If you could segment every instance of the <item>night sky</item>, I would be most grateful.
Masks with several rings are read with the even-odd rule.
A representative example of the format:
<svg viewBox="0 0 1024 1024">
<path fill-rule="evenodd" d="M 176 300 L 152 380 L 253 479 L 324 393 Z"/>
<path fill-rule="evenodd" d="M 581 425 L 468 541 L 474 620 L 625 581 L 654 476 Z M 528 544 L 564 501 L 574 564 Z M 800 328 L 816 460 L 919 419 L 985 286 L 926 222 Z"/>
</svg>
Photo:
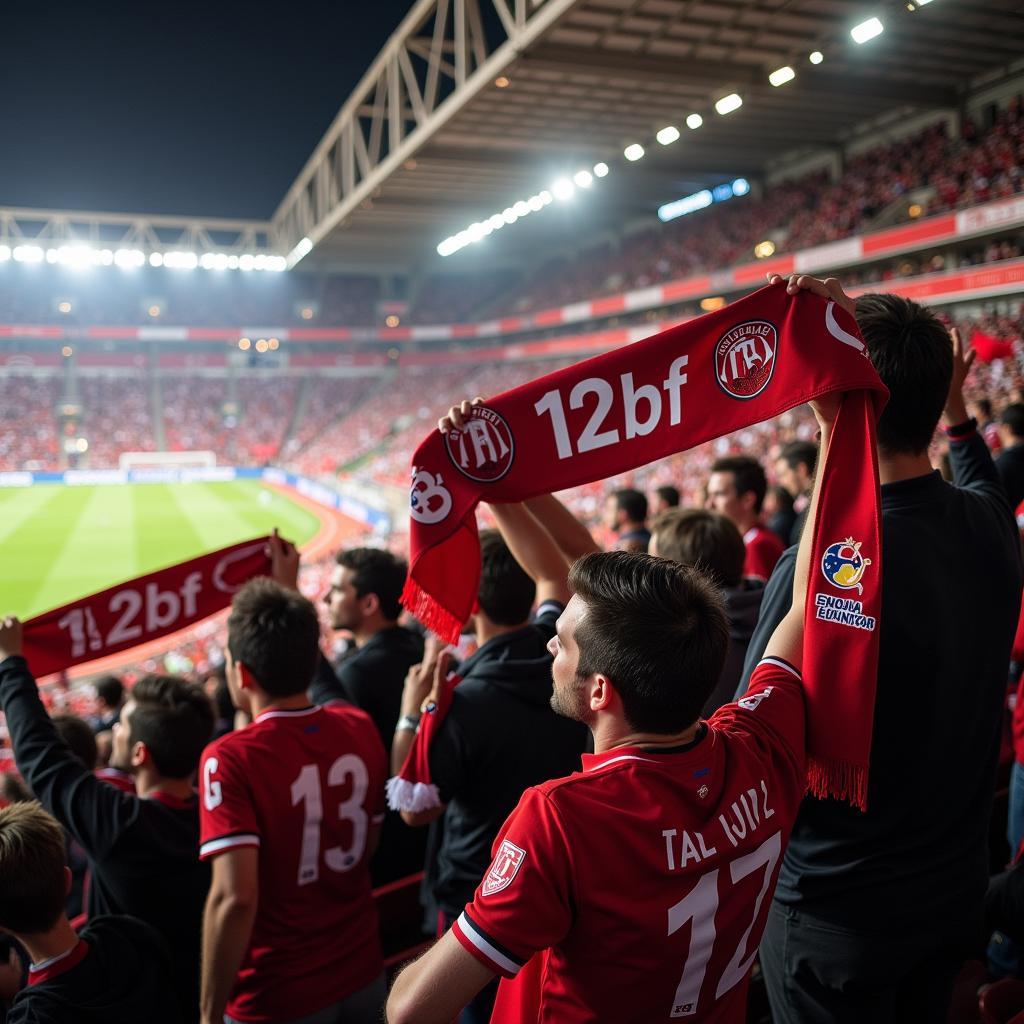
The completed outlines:
<svg viewBox="0 0 1024 1024">
<path fill-rule="evenodd" d="M 13 0 L 0 5 L 0 205 L 254 218 L 269 218 L 335 114 L 409 8 L 411 0 L 296 0 L 264 6 L 212 0 L 205 3 L 78 3 Z"/>
</svg>

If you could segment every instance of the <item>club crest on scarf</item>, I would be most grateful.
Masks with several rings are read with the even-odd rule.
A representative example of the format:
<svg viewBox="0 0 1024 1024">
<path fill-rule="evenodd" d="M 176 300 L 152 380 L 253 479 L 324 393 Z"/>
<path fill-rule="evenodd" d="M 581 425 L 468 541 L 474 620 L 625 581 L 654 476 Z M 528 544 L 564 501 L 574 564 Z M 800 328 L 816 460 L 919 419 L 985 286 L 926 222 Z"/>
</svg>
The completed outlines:
<svg viewBox="0 0 1024 1024">
<path fill-rule="evenodd" d="M 830 584 L 842 590 L 851 590 L 856 589 L 858 593 L 863 593 L 862 579 L 866 570 L 872 563 L 870 558 L 864 557 L 861 553 L 861 542 L 855 540 L 850 536 L 843 541 L 834 543 L 827 547 L 822 559 L 821 566 L 822 572 Z"/>
<path fill-rule="evenodd" d="M 471 480 L 484 483 L 492 483 L 504 477 L 512 467 L 515 450 L 514 438 L 505 417 L 485 406 L 474 406 L 464 427 L 450 430 L 445 435 L 445 443 L 449 457 L 460 472 Z"/>
<path fill-rule="evenodd" d="M 526 855 L 526 851 L 505 839 L 501 844 L 487 875 L 482 883 L 481 896 L 487 896 L 492 895 L 503 890 L 509 886 L 514 879 Z"/>
<path fill-rule="evenodd" d="M 762 320 L 752 320 L 734 326 L 720 338 L 715 347 L 716 379 L 724 391 L 732 397 L 744 400 L 752 398 L 764 391 L 773 376 L 778 343 L 778 331 L 772 323 Z"/>
<path fill-rule="evenodd" d="M 442 476 L 439 472 L 436 476 L 428 471 L 413 467 L 410 501 L 410 516 L 421 524 L 430 525 L 443 521 L 452 510 L 452 496 L 444 484 Z"/>
</svg>

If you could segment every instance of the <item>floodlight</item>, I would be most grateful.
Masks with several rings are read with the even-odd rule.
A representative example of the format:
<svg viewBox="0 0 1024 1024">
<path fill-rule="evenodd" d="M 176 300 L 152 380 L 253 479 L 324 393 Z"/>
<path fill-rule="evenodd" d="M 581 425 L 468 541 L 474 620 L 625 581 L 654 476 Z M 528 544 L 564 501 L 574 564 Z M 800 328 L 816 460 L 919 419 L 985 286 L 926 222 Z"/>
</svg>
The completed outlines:
<svg viewBox="0 0 1024 1024">
<path fill-rule="evenodd" d="M 44 251 L 40 246 L 34 245 L 18 245 L 13 250 L 13 259 L 18 262 L 33 263 L 42 262 L 45 257 Z"/>
<path fill-rule="evenodd" d="M 691 113 L 686 119 L 686 124 L 689 129 L 695 130 L 701 127 L 703 123 L 703 119 L 701 115 L 697 113 Z"/>
<path fill-rule="evenodd" d="M 561 178 L 553 183 L 551 190 L 555 198 L 563 201 L 571 198 L 575 192 L 575 187 L 572 182 L 565 178 Z"/>
<path fill-rule="evenodd" d="M 583 188 L 590 188 L 593 182 L 593 176 L 589 171 L 581 170 L 576 173 L 573 179 L 576 185 Z"/>
<path fill-rule="evenodd" d="M 816 50 L 810 53 L 809 57 L 809 61 L 814 65 L 818 65 L 822 63 L 824 58 L 822 53 Z"/>
<path fill-rule="evenodd" d="M 876 17 L 872 17 L 851 29 L 850 34 L 853 40 L 858 44 L 862 44 L 878 36 L 884 31 L 884 27 L 881 21 Z"/>
<path fill-rule="evenodd" d="M 718 100 L 715 104 L 715 108 L 718 113 L 723 116 L 728 114 L 738 109 L 742 104 L 742 99 L 737 93 L 732 93 Z"/>
<path fill-rule="evenodd" d="M 544 208 L 545 203 L 539 194 L 530 197 L 528 201 L 528 206 L 532 212 L 537 212 Z"/>
<path fill-rule="evenodd" d="M 5 245 L 0 245 L 0 262 L 4 262 L 8 261 L 11 257 L 11 250 L 9 246 Z"/>
<path fill-rule="evenodd" d="M 795 77 L 795 72 L 791 66 L 783 66 L 772 72 L 769 76 L 769 82 L 774 87 L 778 87 L 792 81 Z"/>
<path fill-rule="evenodd" d="M 635 143 L 626 147 L 622 154 L 628 161 L 635 162 L 641 159 L 645 154 L 645 149 L 639 144 Z"/>
<path fill-rule="evenodd" d="M 679 139 L 680 133 L 677 127 L 673 126 L 666 126 L 659 131 L 656 135 L 656 139 L 658 143 L 664 146 L 670 145 Z"/>
<path fill-rule="evenodd" d="M 599 162 L 593 166 L 593 175 L 601 179 L 609 174 L 609 168 L 607 164 L 603 162 Z"/>
</svg>

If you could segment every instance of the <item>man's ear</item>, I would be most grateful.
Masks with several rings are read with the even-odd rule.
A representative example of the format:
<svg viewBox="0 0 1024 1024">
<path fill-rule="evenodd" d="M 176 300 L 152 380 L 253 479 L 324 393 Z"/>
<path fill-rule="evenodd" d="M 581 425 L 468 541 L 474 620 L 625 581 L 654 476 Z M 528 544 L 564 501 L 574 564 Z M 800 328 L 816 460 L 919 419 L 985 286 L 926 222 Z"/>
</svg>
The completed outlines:
<svg viewBox="0 0 1024 1024">
<path fill-rule="evenodd" d="M 152 759 L 147 747 L 143 741 L 136 741 L 131 747 L 129 753 L 129 762 L 132 768 L 138 768 L 146 765 L 150 763 Z"/>
<path fill-rule="evenodd" d="M 740 502 L 743 509 L 748 512 L 752 513 L 755 509 L 757 499 L 755 492 L 749 491 L 740 495 Z"/>
<path fill-rule="evenodd" d="M 606 712 L 610 710 L 613 704 L 619 698 L 610 679 L 600 673 L 595 673 L 585 681 L 588 689 L 589 707 L 592 712 Z"/>
<path fill-rule="evenodd" d="M 238 662 L 237 666 L 241 688 L 244 690 L 250 690 L 257 686 L 258 682 L 248 667 L 244 663 Z"/>
<path fill-rule="evenodd" d="M 380 600 L 378 595 L 372 592 L 368 592 L 359 599 L 364 615 L 372 615 L 376 613 L 380 610 Z"/>
</svg>

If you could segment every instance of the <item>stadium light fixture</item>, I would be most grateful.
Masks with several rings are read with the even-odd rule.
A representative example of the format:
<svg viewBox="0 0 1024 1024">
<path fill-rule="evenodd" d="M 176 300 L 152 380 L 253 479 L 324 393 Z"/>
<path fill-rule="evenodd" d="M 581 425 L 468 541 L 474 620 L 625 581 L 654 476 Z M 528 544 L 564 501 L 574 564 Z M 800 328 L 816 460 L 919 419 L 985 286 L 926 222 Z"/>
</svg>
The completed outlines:
<svg viewBox="0 0 1024 1024">
<path fill-rule="evenodd" d="M 5 262 L 11 259 L 11 250 L 9 246 L 5 244 L 0 245 L 0 262 Z"/>
<path fill-rule="evenodd" d="M 531 196 L 527 202 L 531 212 L 539 212 L 545 205 L 544 201 L 540 194 Z"/>
<path fill-rule="evenodd" d="M 742 99 L 737 93 L 732 93 L 718 100 L 715 104 L 715 108 L 719 115 L 725 116 L 742 106 Z"/>
<path fill-rule="evenodd" d="M 823 53 L 817 50 L 810 53 L 808 58 L 811 64 L 818 65 L 822 63 L 824 59 Z"/>
<path fill-rule="evenodd" d="M 551 202 L 553 202 L 553 196 L 551 192 L 547 190 L 543 190 L 538 194 L 544 206 L 550 205 Z"/>
<path fill-rule="evenodd" d="M 757 259 L 763 259 L 771 257 L 775 253 L 776 249 L 775 243 L 769 239 L 759 242 L 754 248 L 754 254 Z"/>
<path fill-rule="evenodd" d="M 585 188 L 589 188 L 593 183 L 593 176 L 588 170 L 582 170 L 575 173 L 573 180 L 578 187 Z"/>
<path fill-rule="evenodd" d="M 122 248 L 114 251 L 114 264 L 123 269 L 134 269 L 143 266 L 146 261 L 145 255 L 141 250 L 135 249 Z"/>
<path fill-rule="evenodd" d="M 733 181 L 720 184 L 711 189 L 705 189 L 662 206 L 657 211 L 660 221 L 666 222 L 726 200 L 748 194 L 750 190 L 749 182 L 741 177 Z"/>
<path fill-rule="evenodd" d="M 748 194 L 750 190 L 749 182 L 743 178 L 737 178 L 731 183 L 732 197 L 741 197 Z"/>
<path fill-rule="evenodd" d="M 680 137 L 680 133 L 677 127 L 669 125 L 663 128 L 656 134 L 656 140 L 663 146 L 667 146 L 677 141 Z"/>
<path fill-rule="evenodd" d="M 701 127 L 703 123 L 703 117 L 697 113 L 691 113 L 686 119 L 686 125 L 691 130 L 695 130 Z"/>
<path fill-rule="evenodd" d="M 313 248 L 313 242 L 307 237 L 303 237 L 296 245 L 287 257 L 287 267 L 292 268 L 300 262 Z"/>
<path fill-rule="evenodd" d="M 855 26 L 850 30 L 850 34 L 853 40 L 858 44 L 863 44 L 880 35 L 884 30 L 883 24 L 877 17 L 873 17 Z"/>
<path fill-rule="evenodd" d="M 624 157 L 631 162 L 635 162 L 639 160 L 645 155 L 645 151 L 642 145 L 635 143 L 626 147 L 623 152 Z"/>
<path fill-rule="evenodd" d="M 599 162 L 593 166 L 593 175 L 599 178 L 603 178 L 607 176 L 609 172 L 609 168 L 607 164 L 603 162 Z"/>
<path fill-rule="evenodd" d="M 20 245 L 13 248 L 12 257 L 16 262 L 33 263 L 38 263 L 43 261 L 45 257 L 44 251 L 40 246 L 34 245 Z"/>
<path fill-rule="evenodd" d="M 795 78 L 795 72 L 791 66 L 783 66 L 772 72 L 769 76 L 769 82 L 774 87 L 779 87 L 791 81 Z"/>
<path fill-rule="evenodd" d="M 551 189 L 554 198 L 563 201 L 572 198 L 575 193 L 575 187 L 569 179 L 565 178 L 561 178 L 554 182 Z"/>
</svg>

